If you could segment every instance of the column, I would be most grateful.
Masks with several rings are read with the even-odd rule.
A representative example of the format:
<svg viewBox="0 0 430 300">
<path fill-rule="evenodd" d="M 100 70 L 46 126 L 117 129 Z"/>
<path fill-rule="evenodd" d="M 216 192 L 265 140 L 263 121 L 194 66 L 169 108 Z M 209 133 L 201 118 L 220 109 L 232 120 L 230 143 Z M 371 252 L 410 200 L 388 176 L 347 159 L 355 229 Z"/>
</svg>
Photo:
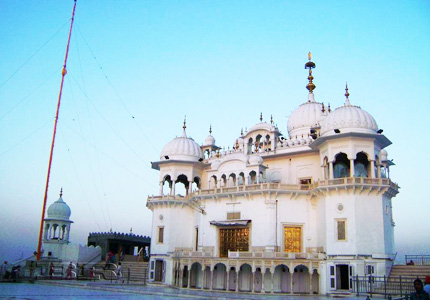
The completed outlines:
<svg viewBox="0 0 430 300">
<path fill-rule="evenodd" d="M 377 178 L 381 178 L 381 166 L 378 162 L 377 169 Z"/>
<path fill-rule="evenodd" d="M 190 289 L 191 277 L 191 270 L 188 265 L 187 269 L 188 277 L 188 281 L 187 288 Z"/>
<path fill-rule="evenodd" d="M 370 178 L 375 178 L 375 169 L 374 171 L 375 166 L 375 162 L 374 160 L 370 160 Z"/>
<path fill-rule="evenodd" d="M 355 169 L 354 168 L 355 164 L 354 163 L 354 159 L 350 159 L 350 177 L 354 177 L 355 173 Z"/>
<path fill-rule="evenodd" d="M 210 279 L 209 288 L 212 292 L 213 288 L 213 269 L 210 269 Z"/>
<path fill-rule="evenodd" d="M 255 277 L 256 279 L 255 273 L 257 272 L 252 272 L 251 274 L 252 278 L 251 283 L 252 284 L 251 291 L 253 294 L 255 291 Z"/>
<path fill-rule="evenodd" d="M 293 280 L 294 268 L 290 274 L 290 288 L 291 294 L 294 294 L 293 289 Z"/>
<path fill-rule="evenodd" d="M 230 284 L 229 280 L 230 270 L 228 269 L 226 269 L 226 275 L 227 273 L 226 280 L 226 291 L 229 291 L 230 289 Z"/>
<path fill-rule="evenodd" d="M 183 286 L 183 268 L 179 268 L 179 273 L 178 277 L 179 275 L 179 281 L 178 279 L 179 283 L 179 288 L 182 288 Z"/>
<path fill-rule="evenodd" d="M 265 275 L 266 271 L 264 271 L 264 274 L 262 271 L 262 286 L 261 293 L 264 294 L 265 292 L 265 284 L 264 286 L 265 280 Z"/>
<path fill-rule="evenodd" d="M 163 194 L 163 183 L 161 180 L 160 185 L 160 190 L 159 195 L 162 196 Z"/>
<path fill-rule="evenodd" d="M 329 179 L 334 179 L 334 175 L 333 162 L 331 162 L 333 161 L 329 162 Z"/>
<path fill-rule="evenodd" d="M 171 194 L 171 196 L 175 196 L 175 183 L 176 182 L 172 181 Z"/>
<path fill-rule="evenodd" d="M 309 273 L 309 277 L 310 281 L 309 279 L 310 284 L 309 285 L 309 291 L 311 292 L 309 292 L 312 296 L 312 277 L 313 273 Z"/>
<path fill-rule="evenodd" d="M 194 182 L 190 181 L 189 182 L 189 190 L 188 195 L 191 195 L 192 191 L 192 183 Z"/>
<path fill-rule="evenodd" d="M 202 289 L 203 291 L 205 283 L 206 279 L 206 271 L 205 273 L 206 268 L 202 266 L 202 274 L 203 272 L 202 277 L 201 291 Z"/>
<path fill-rule="evenodd" d="M 270 293 L 272 293 L 273 295 L 274 291 L 274 269 L 272 274 L 272 270 L 270 269 L 271 278 L 270 289 Z"/>
<path fill-rule="evenodd" d="M 238 291 L 239 281 L 238 283 L 239 275 L 238 277 L 239 273 L 237 270 L 235 273 L 235 291 L 238 292 Z"/>
</svg>

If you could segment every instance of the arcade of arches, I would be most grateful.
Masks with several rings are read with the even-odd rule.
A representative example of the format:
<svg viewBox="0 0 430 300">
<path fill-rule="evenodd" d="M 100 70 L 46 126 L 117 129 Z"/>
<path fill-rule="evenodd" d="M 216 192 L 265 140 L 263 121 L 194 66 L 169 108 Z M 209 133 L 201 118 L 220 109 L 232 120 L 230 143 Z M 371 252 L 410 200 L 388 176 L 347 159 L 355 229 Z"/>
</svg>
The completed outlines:
<svg viewBox="0 0 430 300">
<path fill-rule="evenodd" d="M 235 266 L 225 264 L 220 262 L 215 264 L 202 266 L 201 262 L 195 262 L 182 265 L 180 261 L 176 261 L 174 271 L 174 285 L 178 287 L 185 288 L 232 291 L 266 293 L 312 294 L 318 294 L 319 290 L 319 276 L 317 268 L 312 268 L 312 262 L 304 262 L 303 264 L 291 265 L 279 264 L 275 265 L 275 262 L 271 262 L 272 267 L 252 267 L 251 264 L 244 263 L 237 267 L 234 261 L 228 261 Z"/>
</svg>

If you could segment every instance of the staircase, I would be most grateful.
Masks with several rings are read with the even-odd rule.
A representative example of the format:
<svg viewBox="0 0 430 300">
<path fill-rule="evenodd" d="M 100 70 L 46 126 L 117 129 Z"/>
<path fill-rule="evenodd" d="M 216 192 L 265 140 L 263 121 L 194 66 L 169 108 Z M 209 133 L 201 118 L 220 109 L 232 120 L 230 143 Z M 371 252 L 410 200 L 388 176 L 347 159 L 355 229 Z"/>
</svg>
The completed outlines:
<svg viewBox="0 0 430 300">
<path fill-rule="evenodd" d="M 130 278 L 129 280 L 131 283 L 144 284 L 147 282 L 148 274 L 148 262 L 136 261 L 121 261 L 122 267 L 123 279 L 127 281 L 129 270 L 130 272 Z M 95 265 L 96 271 L 96 278 L 98 274 L 101 280 L 116 280 L 115 275 L 111 272 L 115 271 L 115 267 L 112 265 L 108 268 L 106 270 L 104 269 L 105 263 L 104 261 L 100 261 Z"/>
<path fill-rule="evenodd" d="M 419 278 L 424 281 L 425 276 L 430 276 L 430 265 L 394 265 L 391 270 L 391 272 L 389 276 L 389 278 L 399 278 L 399 276 L 406 277 L 410 277 Z"/>
</svg>

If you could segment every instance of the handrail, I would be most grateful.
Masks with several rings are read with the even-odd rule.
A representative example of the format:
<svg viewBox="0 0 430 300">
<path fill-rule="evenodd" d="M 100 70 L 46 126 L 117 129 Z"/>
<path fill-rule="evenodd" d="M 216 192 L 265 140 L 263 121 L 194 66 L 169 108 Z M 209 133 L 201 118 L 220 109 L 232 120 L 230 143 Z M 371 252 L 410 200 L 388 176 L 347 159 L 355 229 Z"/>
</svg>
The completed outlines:
<svg viewBox="0 0 430 300">
<path fill-rule="evenodd" d="M 430 255 L 426 255 L 422 254 L 420 255 L 405 255 L 405 262 L 406 264 L 410 264 L 410 262 L 408 262 L 408 260 L 413 262 L 414 265 L 430 265 Z"/>
</svg>

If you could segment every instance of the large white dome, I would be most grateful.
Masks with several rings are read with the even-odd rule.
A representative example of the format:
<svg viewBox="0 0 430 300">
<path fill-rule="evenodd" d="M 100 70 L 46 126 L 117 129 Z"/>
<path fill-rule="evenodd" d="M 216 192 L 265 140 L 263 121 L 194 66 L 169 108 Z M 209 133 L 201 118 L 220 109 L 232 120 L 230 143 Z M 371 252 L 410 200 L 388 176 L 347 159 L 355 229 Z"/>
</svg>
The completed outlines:
<svg viewBox="0 0 430 300">
<path fill-rule="evenodd" d="M 160 156 L 160 160 L 168 160 L 168 159 L 172 160 L 193 161 L 197 161 L 203 157 L 202 151 L 200 147 L 191 137 L 187 137 L 184 130 L 182 137 L 177 137 L 164 146 Z"/>
<path fill-rule="evenodd" d="M 351 132 L 368 133 L 374 134 L 379 129 L 375 120 L 369 113 L 357 106 L 354 106 L 349 103 L 349 99 L 348 98 L 344 106 L 338 108 L 327 116 L 324 120 L 321 125 L 321 136 L 335 135 L 334 129 L 339 129 L 341 133 Z"/>
<path fill-rule="evenodd" d="M 288 131 L 290 138 L 304 134 L 306 137 L 310 132 L 310 128 L 313 127 L 318 126 L 321 119 L 324 115 L 322 111 L 323 105 L 317 102 L 306 102 L 299 106 L 290 116 L 288 120 Z"/>
<path fill-rule="evenodd" d="M 69 220 L 71 214 L 71 210 L 69 206 L 64 202 L 62 198 L 62 194 L 60 194 L 60 198 L 57 201 L 50 205 L 47 211 L 48 218 L 50 219 L 65 220 Z"/>
</svg>

